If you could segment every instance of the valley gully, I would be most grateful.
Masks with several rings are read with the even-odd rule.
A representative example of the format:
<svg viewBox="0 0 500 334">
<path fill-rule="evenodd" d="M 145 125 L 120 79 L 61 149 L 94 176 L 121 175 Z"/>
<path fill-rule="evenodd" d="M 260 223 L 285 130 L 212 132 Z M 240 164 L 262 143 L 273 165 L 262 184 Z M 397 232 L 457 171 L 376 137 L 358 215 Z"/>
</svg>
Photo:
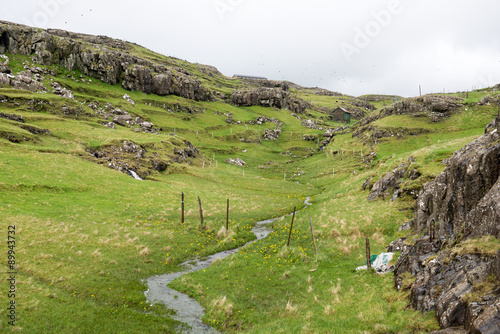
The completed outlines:
<svg viewBox="0 0 500 334">
<path fill-rule="evenodd" d="M 236 253 L 240 249 L 253 242 L 266 238 L 273 230 L 267 226 L 281 217 L 261 221 L 256 223 L 252 230 L 256 237 L 256 240 L 247 243 L 241 247 L 231 250 L 229 250 L 214 254 L 202 260 L 196 259 L 184 262 L 180 266 L 186 269 L 184 271 L 151 277 L 147 281 L 148 290 L 144 293 L 150 303 L 158 302 L 164 304 L 166 307 L 175 311 L 173 318 L 185 324 L 191 328 L 183 333 L 219 333 L 216 329 L 206 325 L 201 321 L 204 315 L 204 310 L 201 304 L 187 295 L 168 287 L 168 284 L 174 280 L 186 274 L 204 269 L 211 265 L 214 261 L 222 259 Z M 305 208 L 310 206 L 311 197 L 307 197 L 305 201 Z"/>
</svg>

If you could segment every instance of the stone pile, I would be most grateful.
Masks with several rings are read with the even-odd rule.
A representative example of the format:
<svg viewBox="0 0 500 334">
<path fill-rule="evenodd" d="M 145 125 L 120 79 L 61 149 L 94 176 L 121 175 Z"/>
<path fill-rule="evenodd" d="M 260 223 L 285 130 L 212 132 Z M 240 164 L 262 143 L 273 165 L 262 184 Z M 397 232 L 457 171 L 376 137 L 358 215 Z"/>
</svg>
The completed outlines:
<svg viewBox="0 0 500 334">
<path fill-rule="evenodd" d="M 232 159 L 234 158 L 230 158 L 225 161 L 225 162 L 229 164 L 234 165 L 241 167 L 245 167 L 246 163 L 240 158 Z"/>
</svg>

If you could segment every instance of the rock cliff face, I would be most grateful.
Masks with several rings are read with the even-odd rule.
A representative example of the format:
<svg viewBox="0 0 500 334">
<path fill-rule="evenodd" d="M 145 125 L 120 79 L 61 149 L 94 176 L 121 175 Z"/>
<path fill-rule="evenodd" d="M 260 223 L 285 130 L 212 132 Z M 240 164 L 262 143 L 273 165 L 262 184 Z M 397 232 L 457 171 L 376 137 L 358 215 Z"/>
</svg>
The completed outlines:
<svg viewBox="0 0 500 334">
<path fill-rule="evenodd" d="M 500 253 L 497 240 L 500 236 L 500 110 L 498 117 L 487 126 L 486 134 L 455 153 L 447 162 L 447 168 L 432 182 L 426 184 L 418 197 L 413 227 L 416 233 L 426 235 L 411 245 L 405 245 L 401 240 L 395 244 L 402 250 L 396 266 L 396 287 L 401 289 L 402 273 L 409 272 L 417 279 L 411 286 L 410 304 L 415 308 L 424 311 L 435 311 L 439 323 L 442 328 L 460 326 L 471 333 L 497 333 L 500 326 Z"/>
<path fill-rule="evenodd" d="M 250 89 L 242 91 L 234 91 L 231 97 L 231 103 L 232 103 L 238 106 L 251 106 L 258 105 L 266 107 L 284 108 L 292 112 L 301 114 L 305 113 L 306 108 L 310 107 L 308 103 L 302 100 L 291 97 L 289 92 L 285 89 L 281 88 L 273 88 L 262 87 L 254 89 Z"/>
<path fill-rule="evenodd" d="M 437 234 L 448 239 L 456 239 L 460 234 L 467 238 L 476 237 L 484 235 L 492 235 L 500 239 L 500 137 L 497 120 L 487 127 L 493 130 L 454 153 L 452 157 L 447 160 L 447 168 L 432 182 L 426 184 L 420 194 L 416 205 L 415 226 L 416 230 L 420 232 L 428 231 L 432 219 L 434 220 Z"/>
<path fill-rule="evenodd" d="M 165 95 L 172 94 L 191 99 L 204 101 L 212 99 L 212 94 L 206 90 L 198 80 L 187 71 L 157 63 L 130 55 L 128 51 L 130 47 L 127 43 L 102 36 L 92 36 L 51 29 L 45 30 L 0 21 L 0 54 L 8 52 L 12 53 L 32 56 L 34 62 L 44 65 L 58 64 L 69 70 L 79 70 L 86 75 L 113 85 L 121 82 L 124 88 L 130 90 L 138 90 L 148 93 L 155 93 L 159 95 Z"/>
</svg>

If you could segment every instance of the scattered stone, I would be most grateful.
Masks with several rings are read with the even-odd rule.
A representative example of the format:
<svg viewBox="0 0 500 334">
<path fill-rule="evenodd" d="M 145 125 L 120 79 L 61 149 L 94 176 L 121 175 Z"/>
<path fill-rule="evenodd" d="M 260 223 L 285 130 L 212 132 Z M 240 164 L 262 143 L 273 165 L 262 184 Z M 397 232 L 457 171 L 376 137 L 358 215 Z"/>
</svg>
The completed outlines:
<svg viewBox="0 0 500 334">
<path fill-rule="evenodd" d="M 282 131 L 280 127 L 276 127 L 278 128 L 264 130 L 264 134 L 263 135 L 265 140 L 270 140 L 270 141 L 278 139 L 280 136 Z"/>
<path fill-rule="evenodd" d="M 483 98 L 479 103 L 479 105 L 487 105 L 498 104 L 500 101 L 500 96 L 493 97 L 488 95 L 484 97 Z"/>
<path fill-rule="evenodd" d="M 63 87 L 58 83 L 56 82 L 52 82 L 51 85 L 53 88 L 53 94 L 55 94 L 66 98 L 73 99 L 74 99 L 72 91 L 69 90 Z"/>
<path fill-rule="evenodd" d="M 323 128 L 319 126 L 318 122 L 310 119 L 309 119 L 302 122 L 301 125 L 306 127 L 310 129 L 315 129 L 323 131 Z"/>
<path fill-rule="evenodd" d="M 131 97 L 127 94 L 126 93 L 123 97 L 124 101 L 125 100 L 131 104 L 135 105 L 133 104 L 135 104 L 135 101 L 131 99 Z"/>
<path fill-rule="evenodd" d="M 225 162 L 230 164 L 232 165 L 236 165 L 242 167 L 244 167 L 246 164 L 243 160 L 239 158 L 233 159 L 234 158 L 230 158 L 225 161 Z"/>
<path fill-rule="evenodd" d="M 12 76 L 8 74 L 2 73 L 0 73 L 0 84 L 3 85 L 11 85 L 11 78 Z"/>
<path fill-rule="evenodd" d="M 113 118 L 113 122 L 119 125 L 126 127 L 129 125 L 131 125 L 130 122 L 132 122 L 133 118 L 131 115 L 127 114 L 126 115 L 122 115 L 116 116 Z"/>
<path fill-rule="evenodd" d="M 115 123 L 113 122 L 107 122 L 109 123 L 104 123 L 104 127 L 105 126 L 111 129 L 116 129 Z"/>
</svg>

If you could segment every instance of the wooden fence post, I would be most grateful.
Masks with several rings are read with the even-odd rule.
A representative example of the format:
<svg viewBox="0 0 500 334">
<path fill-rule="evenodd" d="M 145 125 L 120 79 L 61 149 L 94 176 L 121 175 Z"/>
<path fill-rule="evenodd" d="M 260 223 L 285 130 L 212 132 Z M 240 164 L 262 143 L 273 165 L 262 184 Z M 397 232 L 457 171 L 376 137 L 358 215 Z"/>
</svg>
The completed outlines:
<svg viewBox="0 0 500 334">
<path fill-rule="evenodd" d="M 198 195 L 199 207 L 200 215 L 201 225 L 199 226 L 203 227 L 204 225 L 203 213 L 202 209 L 202 205 L 200 197 Z"/>
<path fill-rule="evenodd" d="M 310 218 L 310 223 L 311 231 L 313 242 L 315 254 L 316 258 L 317 256 L 317 249 L 314 233 L 314 229 L 312 221 L 312 218 Z"/>
<path fill-rule="evenodd" d="M 292 232 L 293 228 L 293 224 L 296 210 L 296 207 L 294 207 L 294 209 L 292 219 L 289 235 L 288 241 L 287 243 L 287 247 L 289 246 Z"/>
<path fill-rule="evenodd" d="M 368 237 L 366 237 L 366 254 L 367 264 L 367 268 L 368 270 L 371 269 L 370 254 L 370 243 Z"/>
<path fill-rule="evenodd" d="M 181 196 L 181 223 L 184 224 L 184 194 L 182 191 Z"/>
<path fill-rule="evenodd" d="M 229 223 L 229 199 L 227 199 L 227 208 L 226 223 L 226 231 L 230 230 L 228 229 Z"/>
</svg>

